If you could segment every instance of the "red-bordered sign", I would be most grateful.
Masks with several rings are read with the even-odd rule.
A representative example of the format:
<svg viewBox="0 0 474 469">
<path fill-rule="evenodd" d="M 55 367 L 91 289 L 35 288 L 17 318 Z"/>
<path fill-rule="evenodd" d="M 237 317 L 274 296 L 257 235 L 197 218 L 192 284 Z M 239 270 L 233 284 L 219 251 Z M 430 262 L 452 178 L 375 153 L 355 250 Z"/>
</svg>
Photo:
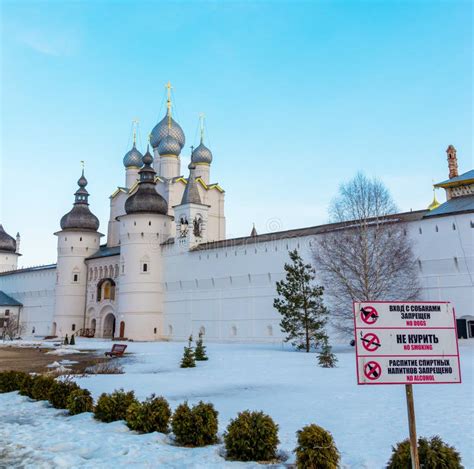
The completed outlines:
<svg viewBox="0 0 474 469">
<path fill-rule="evenodd" d="M 382 374 L 382 370 L 380 365 L 378 362 L 374 361 L 369 361 L 371 362 L 367 362 L 364 366 L 364 374 L 367 379 L 372 380 L 376 380 L 380 378 Z"/>
<path fill-rule="evenodd" d="M 365 302 L 354 302 L 354 322 L 358 385 L 403 384 L 440 384 L 461 383 L 461 376 L 455 314 L 454 309 L 449 302 L 400 302 L 369 301 Z"/>
<path fill-rule="evenodd" d="M 381 343 L 379 337 L 374 333 L 369 332 L 362 336 L 361 337 L 361 341 L 364 348 L 366 350 L 369 352 L 373 352 L 377 350 L 381 347 Z"/>
<path fill-rule="evenodd" d="M 376 309 L 372 306 L 366 306 L 362 308 L 360 308 L 360 315 L 363 322 L 369 325 L 373 325 L 377 320 L 379 317 L 379 315 Z"/>
</svg>

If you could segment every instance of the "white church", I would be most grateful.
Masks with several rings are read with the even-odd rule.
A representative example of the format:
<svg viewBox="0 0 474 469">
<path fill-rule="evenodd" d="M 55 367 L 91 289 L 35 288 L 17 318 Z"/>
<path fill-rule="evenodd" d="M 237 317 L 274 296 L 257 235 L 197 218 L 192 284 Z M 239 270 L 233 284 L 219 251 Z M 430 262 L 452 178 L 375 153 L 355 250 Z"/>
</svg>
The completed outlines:
<svg viewBox="0 0 474 469">
<path fill-rule="evenodd" d="M 99 221 L 89 208 L 87 182 L 83 172 L 79 180 L 72 209 L 61 218 L 57 238 L 57 264 L 31 268 L 17 268 L 20 254 L 20 237 L 12 238 L 0 224 L 0 329 L 15 315 L 22 326 L 24 336 L 64 336 L 74 334 L 145 341 L 186 339 L 190 334 L 204 333 L 207 340 L 223 341 L 280 342 L 283 337 L 279 327 L 280 317 L 272 305 L 276 294 L 275 282 L 283 278 L 289 250 L 298 249 L 307 260 L 311 260 L 311 247 L 318 235 L 339 228 L 336 223 L 263 234 L 254 231 L 247 237 L 226 239 L 225 192 L 219 185 L 211 182 L 212 154 L 202 141 L 192 152 L 191 164 L 183 177 L 180 154 L 185 144 L 185 135 L 179 124 L 173 119 L 171 101 L 168 96 L 166 116 L 151 131 L 149 147 L 143 155 L 134 143 L 123 159 L 126 186 L 119 186 L 110 196 L 110 217 L 103 235 L 99 230 Z M 435 200 L 428 208 L 394 215 L 394 219 L 406 223 L 408 236 L 412 238 L 425 300 L 447 300 L 453 302 L 458 320 L 459 333 L 464 337 L 474 337 L 474 169 L 459 175 L 456 151 L 452 145 L 447 148 L 449 178 L 434 186 L 446 190 L 446 202 L 439 204 Z"/>
</svg>

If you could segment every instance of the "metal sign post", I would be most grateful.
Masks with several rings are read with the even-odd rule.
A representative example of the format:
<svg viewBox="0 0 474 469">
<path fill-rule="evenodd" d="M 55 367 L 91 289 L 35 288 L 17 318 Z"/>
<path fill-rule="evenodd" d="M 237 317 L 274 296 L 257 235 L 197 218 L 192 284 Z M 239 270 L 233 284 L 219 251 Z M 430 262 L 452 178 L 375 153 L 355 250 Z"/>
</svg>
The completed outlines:
<svg viewBox="0 0 474 469">
<path fill-rule="evenodd" d="M 417 441 L 416 426 L 415 413 L 414 406 L 413 389 L 412 384 L 405 385 L 406 390 L 406 394 L 407 408 L 409 428 L 410 442 L 410 451 L 411 455 L 412 469 L 420 469 Z"/>
</svg>

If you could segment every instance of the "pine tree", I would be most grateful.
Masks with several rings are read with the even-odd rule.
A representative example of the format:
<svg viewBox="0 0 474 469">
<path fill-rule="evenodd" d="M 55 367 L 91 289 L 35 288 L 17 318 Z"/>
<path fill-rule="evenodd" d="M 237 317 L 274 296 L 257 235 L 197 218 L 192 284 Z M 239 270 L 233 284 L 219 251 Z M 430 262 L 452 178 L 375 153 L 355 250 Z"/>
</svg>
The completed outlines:
<svg viewBox="0 0 474 469">
<path fill-rule="evenodd" d="M 69 341 L 67 333 L 64 340 L 64 345 L 69 345 Z"/>
<path fill-rule="evenodd" d="M 335 367 L 338 360 L 336 356 L 332 351 L 331 347 L 327 341 L 326 340 L 324 344 L 322 347 L 321 351 L 318 356 L 318 362 L 321 367 L 327 368 L 331 368 Z"/>
<path fill-rule="evenodd" d="M 285 342 L 291 342 L 297 349 L 309 352 L 311 348 L 327 341 L 327 336 L 324 328 L 327 321 L 328 311 L 324 305 L 322 297 L 324 288 L 313 284 L 315 277 L 315 271 L 310 264 L 305 264 L 297 250 L 289 252 L 291 263 L 285 264 L 286 278 L 276 283 L 276 288 L 279 298 L 274 298 L 274 307 L 278 310 L 282 317 L 280 324 L 282 331 L 286 333 Z"/>
<path fill-rule="evenodd" d="M 180 367 L 183 368 L 187 368 L 194 367 L 196 366 L 195 361 L 195 356 L 194 351 L 192 345 L 192 334 L 189 338 L 188 345 L 187 347 L 184 347 L 184 352 Z"/>
<path fill-rule="evenodd" d="M 206 354 L 206 348 L 203 344 L 203 333 L 199 331 L 199 337 L 196 343 L 195 354 L 195 360 L 200 361 L 204 361 L 208 360 L 208 358 Z"/>
<path fill-rule="evenodd" d="M 71 336 L 71 338 L 69 344 L 70 345 L 75 345 L 75 337 L 73 333 Z"/>
</svg>

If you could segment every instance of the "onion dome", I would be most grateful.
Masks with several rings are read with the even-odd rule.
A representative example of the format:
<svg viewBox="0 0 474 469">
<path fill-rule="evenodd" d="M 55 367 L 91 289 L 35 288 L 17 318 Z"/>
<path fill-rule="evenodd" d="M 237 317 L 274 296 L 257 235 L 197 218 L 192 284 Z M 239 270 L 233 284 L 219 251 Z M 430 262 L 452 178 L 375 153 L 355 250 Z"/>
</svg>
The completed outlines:
<svg viewBox="0 0 474 469">
<path fill-rule="evenodd" d="M 178 123 L 171 117 L 171 112 L 172 111 L 168 110 L 167 114 L 153 129 L 150 136 L 150 143 L 153 148 L 157 148 L 161 141 L 163 139 L 168 136 L 172 137 L 173 139 L 177 141 L 181 150 L 185 144 L 185 138 L 184 133 L 182 129 Z"/>
<path fill-rule="evenodd" d="M 209 164 L 211 163 L 213 158 L 212 153 L 203 143 L 202 140 L 200 144 L 200 145 L 192 151 L 192 159 L 191 161 L 196 164 Z"/>
<path fill-rule="evenodd" d="M 178 156 L 180 153 L 182 148 L 177 140 L 170 135 L 168 135 L 162 139 L 158 145 L 158 151 L 161 156 L 169 155 L 173 155 Z"/>
<path fill-rule="evenodd" d="M 433 200 L 427 208 L 430 211 L 435 209 L 441 205 L 437 200 L 436 197 L 435 190 L 433 190 Z"/>
<path fill-rule="evenodd" d="M 156 188 L 155 177 L 156 173 L 152 166 L 153 158 L 149 151 L 149 147 L 147 147 L 147 151 L 142 159 L 143 165 L 139 172 L 140 178 L 138 187 L 135 193 L 128 197 L 125 203 L 125 210 L 127 214 L 144 213 L 153 213 L 166 215 L 168 211 L 168 205 L 165 199 L 157 193 Z"/>
<path fill-rule="evenodd" d="M 201 200 L 195 174 L 196 167 L 192 161 L 188 167 L 190 171 L 189 177 L 184 191 L 181 203 L 182 205 L 190 203 L 201 204 Z"/>
<path fill-rule="evenodd" d="M 123 163 L 126 168 L 139 168 L 142 166 L 142 162 L 143 156 L 137 149 L 135 145 L 135 143 L 133 143 L 133 145 L 132 149 L 128 151 L 125 155 L 123 159 Z"/>
<path fill-rule="evenodd" d="M 2 225 L 0 223 L 0 252 L 4 252 L 15 253 L 16 251 L 16 242 L 14 238 L 7 233 L 5 231 Z"/>
<path fill-rule="evenodd" d="M 84 170 L 82 174 L 77 183 L 78 183 L 79 188 L 75 193 L 75 201 L 72 210 L 66 214 L 61 218 L 60 225 L 62 230 L 74 230 L 93 231 L 97 231 L 99 227 L 99 219 L 90 211 L 88 201 L 89 193 L 85 188 L 88 183 L 84 175 Z"/>
</svg>

